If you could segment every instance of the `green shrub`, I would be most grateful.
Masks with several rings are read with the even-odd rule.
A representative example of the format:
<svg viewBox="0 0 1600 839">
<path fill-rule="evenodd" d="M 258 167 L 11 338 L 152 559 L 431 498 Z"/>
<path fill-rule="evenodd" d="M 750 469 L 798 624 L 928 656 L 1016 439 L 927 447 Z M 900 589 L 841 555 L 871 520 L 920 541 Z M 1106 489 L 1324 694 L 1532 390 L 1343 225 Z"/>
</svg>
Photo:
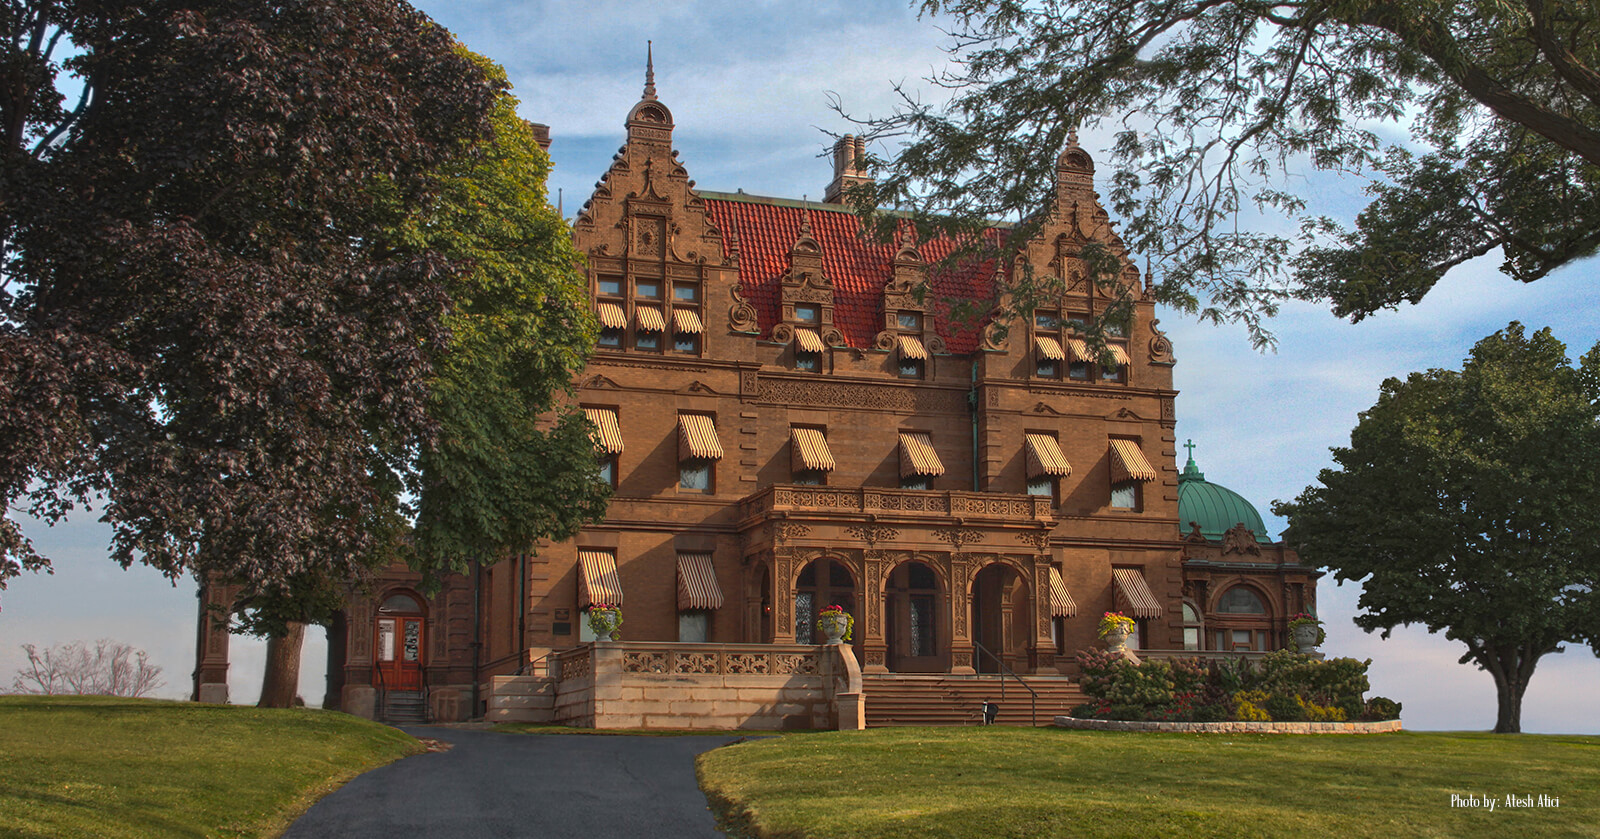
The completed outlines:
<svg viewBox="0 0 1600 839">
<path fill-rule="evenodd" d="M 1263 707 L 1268 701 L 1268 694 L 1261 690 L 1244 690 L 1233 694 L 1233 703 L 1235 707 L 1234 718 L 1241 721 L 1255 721 L 1268 722 L 1272 721 L 1272 717 Z"/>
<path fill-rule="evenodd" d="M 1275 722 L 1289 722 L 1304 721 L 1306 717 L 1304 708 L 1299 697 L 1293 694 L 1281 693 L 1271 693 L 1266 702 L 1264 708 Z"/>
<path fill-rule="evenodd" d="M 1382 721 L 1400 719 L 1402 704 L 1384 697 L 1373 697 L 1366 702 L 1362 718 L 1371 721 Z"/>
<path fill-rule="evenodd" d="M 1147 660 L 1136 666 L 1126 662 L 1114 670 L 1105 689 L 1104 698 L 1114 705 L 1129 705 L 1149 709 L 1169 705 L 1174 697 L 1172 669 L 1165 661 Z"/>
<path fill-rule="evenodd" d="M 1173 690 L 1178 694 L 1202 691 L 1206 685 L 1209 677 L 1209 668 L 1203 659 L 1197 658 L 1178 658 L 1170 661 L 1171 668 L 1174 685 Z"/>
<path fill-rule="evenodd" d="M 1143 705 L 1121 704 L 1110 704 L 1107 709 L 1105 719 L 1124 721 L 1141 721 L 1145 719 L 1148 710 Z"/>
<path fill-rule="evenodd" d="M 1297 695 L 1296 700 L 1300 703 L 1302 716 L 1306 721 L 1315 722 L 1344 722 L 1347 718 L 1346 714 L 1341 708 L 1320 705 Z"/>
<path fill-rule="evenodd" d="M 1343 712 L 1346 720 L 1356 720 L 1364 717 L 1365 709 L 1365 704 L 1360 697 L 1342 697 L 1336 704 L 1339 709 Z"/>
<path fill-rule="evenodd" d="M 1223 659 L 1215 663 L 1212 672 L 1212 680 L 1226 695 L 1232 696 L 1242 691 L 1254 690 L 1259 684 L 1260 676 L 1256 669 L 1249 661 L 1242 659 Z"/>
<path fill-rule="evenodd" d="M 1110 652 L 1106 650 L 1090 649 L 1077 651 L 1076 660 L 1080 667 L 1081 673 L 1079 680 L 1083 691 L 1091 697 L 1104 698 L 1113 675 L 1119 668 L 1131 666 L 1120 654 Z"/>
<path fill-rule="evenodd" d="M 1347 658 L 1339 658 L 1320 660 L 1308 655 L 1287 651 L 1276 651 L 1262 657 L 1259 686 L 1270 693 L 1301 696 L 1322 705 L 1331 706 L 1353 697 L 1358 701 L 1370 687 L 1366 672 L 1371 662 Z"/>
<path fill-rule="evenodd" d="M 1193 713 L 1193 722 L 1220 722 L 1229 720 L 1231 716 L 1231 710 L 1227 704 L 1217 703 L 1203 703 L 1196 706 Z"/>
<path fill-rule="evenodd" d="M 1088 719 L 1103 718 L 1109 706 L 1103 701 L 1098 700 L 1081 704 L 1071 709 L 1070 716 L 1081 719 Z"/>
</svg>

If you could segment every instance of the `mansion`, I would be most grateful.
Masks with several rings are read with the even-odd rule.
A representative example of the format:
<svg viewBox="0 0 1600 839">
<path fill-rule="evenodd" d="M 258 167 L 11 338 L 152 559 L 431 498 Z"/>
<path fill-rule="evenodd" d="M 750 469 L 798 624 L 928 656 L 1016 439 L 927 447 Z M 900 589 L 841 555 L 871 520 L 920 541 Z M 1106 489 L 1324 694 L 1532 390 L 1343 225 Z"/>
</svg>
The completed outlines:
<svg viewBox="0 0 1600 839">
<path fill-rule="evenodd" d="M 858 670 L 867 723 L 874 723 L 874 684 L 990 685 L 1001 671 L 1036 685 L 1071 682 L 1074 651 L 1095 646 L 1101 613 L 1119 610 L 1137 620 L 1140 651 L 1248 654 L 1285 647 L 1289 617 L 1314 608 L 1317 572 L 1267 535 L 1259 514 L 1244 498 L 1205 480 L 1191 455 L 1179 470 L 1172 344 L 1159 329 L 1145 279 L 1124 249 L 1093 187 L 1094 162 L 1074 141 L 1061 153 L 1049 219 L 1009 266 L 939 270 L 950 240 L 871 242 L 844 203 L 849 188 L 869 177 L 857 168 L 861 141 L 847 136 L 837 144 L 824 204 L 700 190 L 671 144 L 675 119 L 650 82 L 626 118 L 626 141 L 573 224 L 601 328 L 598 346 L 576 384 L 577 400 L 595 427 L 601 477 L 616 489 L 606 519 L 577 535 L 453 578 L 432 598 L 413 587 L 419 577 L 398 567 L 353 599 L 330 633 L 328 706 L 387 719 L 556 719 L 596 725 L 602 652 L 625 671 L 674 677 L 673 696 L 695 698 L 698 679 L 756 673 L 766 678 Z M 953 316 L 950 301 L 991 301 L 1021 264 L 1061 280 L 1061 293 L 1008 326 Z M 1087 242 L 1103 242 L 1123 263 L 1119 282 L 1134 297 L 1131 318 L 1106 324 L 1108 353 L 1093 352 L 1083 331 L 1114 299 L 1083 276 L 1077 258 Z M 201 619 L 196 698 L 226 699 L 227 637 Z M 835 603 L 854 616 L 854 634 L 841 658 L 818 663 L 817 611 Z M 597 603 L 620 604 L 625 621 L 615 644 L 594 644 L 585 609 Z M 563 681 L 591 678 L 590 716 L 562 716 Z M 635 687 L 632 710 L 609 720 L 647 721 L 653 691 Z M 496 700 L 514 677 L 535 680 L 522 699 Z M 793 711 L 781 723 L 802 726 L 822 712 Z M 495 712 L 525 706 L 551 710 L 545 716 Z M 760 711 L 803 702 L 776 694 Z M 393 705 L 414 695 L 421 709 Z"/>
</svg>

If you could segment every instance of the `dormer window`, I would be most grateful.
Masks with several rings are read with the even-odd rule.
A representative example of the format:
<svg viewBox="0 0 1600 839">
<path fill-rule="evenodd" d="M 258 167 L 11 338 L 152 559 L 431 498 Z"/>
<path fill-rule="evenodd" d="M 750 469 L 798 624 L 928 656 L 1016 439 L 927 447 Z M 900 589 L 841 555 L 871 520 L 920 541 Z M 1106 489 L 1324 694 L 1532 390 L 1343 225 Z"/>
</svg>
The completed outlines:
<svg viewBox="0 0 1600 839">
<path fill-rule="evenodd" d="M 821 314 L 820 307 L 813 304 L 798 304 L 794 306 L 795 317 L 796 321 L 806 324 L 816 324 L 820 322 Z"/>
<path fill-rule="evenodd" d="M 915 312 L 903 312 L 898 313 L 898 326 L 903 331 L 920 333 L 923 328 L 922 314 Z"/>
</svg>

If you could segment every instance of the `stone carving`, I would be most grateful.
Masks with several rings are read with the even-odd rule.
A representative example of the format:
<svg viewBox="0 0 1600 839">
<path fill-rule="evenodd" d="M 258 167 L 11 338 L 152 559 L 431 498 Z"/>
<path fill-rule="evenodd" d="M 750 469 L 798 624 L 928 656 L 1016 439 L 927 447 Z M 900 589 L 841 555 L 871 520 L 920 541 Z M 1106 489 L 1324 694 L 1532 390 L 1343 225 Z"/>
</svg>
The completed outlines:
<svg viewBox="0 0 1600 839">
<path fill-rule="evenodd" d="M 783 344 L 791 343 L 794 339 L 795 333 L 794 327 L 790 324 L 786 323 L 782 323 L 775 326 L 771 333 L 770 340 L 776 343 Z"/>
<path fill-rule="evenodd" d="M 580 678 L 590 674 L 590 656 L 588 651 L 582 651 L 572 655 L 564 656 L 561 661 L 560 678 L 563 681 Z"/>
<path fill-rule="evenodd" d="M 707 674 L 716 673 L 718 669 L 717 653 L 692 653 L 678 652 L 674 656 L 671 672 L 676 673 L 699 674 Z"/>
<path fill-rule="evenodd" d="M 759 333 L 759 323 L 755 308 L 741 296 L 742 289 L 740 284 L 736 283 L 729 289 L 729 294 L 733 302 L 729 310 L 729 327 L 731 331 L 745 333 Z"/>
<path fill-rule="evenodd" d="M 831 326 L 827 326 L 822 331 L 820 337 L 823 343 L 830 348 L 837 348 L 845 346 L 846 340 L 841 331 L 835 327 Z"/>
<path fill-rule="evenodd" d="M 744 371 L 740 373 L 740 386 L 742 395 L 755 395 L 758 390 L 759 377 L 756 371 L 751 370 L 749 371 Z"/>
<path fill-rule="evenodd" d="M 751 653 L 729 653 L 726 657 L 726 674 L 764 675 L 769 673 L 769 663 L 766 655 Z"/>
<path fill-rule="evenodd" d="M 885 662 L 885 651 L 881 649 L 870 649 L 865 651 L 865 663 L 869 665 L 882 666 Z"/>
<path fill-rule="evenodd" d="M 810 533 L 811 527 L 793 522 L 777 522 L 771 526 L 774 542 L 786 542 L 792 539 L 803 537 Z"/>
<path fill-rule="evenodd" d="M 893 351 L 898 344 L 898 333 L 891 330 L 883 330 L 874 337 L 873 348 L 877 350 L 886 352 Z"/>
<path fill-rule="evenodd" d="M 1149 359 L 1151 364 L 1166 366 L 1171 366 L 1175 364 L 1175 358 L 1173 354 L 1173 345 L 1164 332 L 1158 329 L 1159 319 L 1154 319 L 1151 324 L 1152 337 L 1149 342 Z"/>
<path fill-rule="evenodd" d="M 795 654 L 777 653 L 772 656 L 770 668 L 772 675 L 814 674 L 818 671 L 818 664 L 814 654 Z"/>
<path fill-rule="evenodd" d="M 925 342 L 927 351 L 932 354 L 948 354 L 945 340 L 937 334 L 931 334 L 926 337 Z"/>
<path fill-rule="evenodd" d="M 869 544 L 874 544 L 880 541 L 889 541 L 899 538 L 900 531 L 891 527 L 875 525 L 866 525 L 864 526 L 853 526 L 846 528 L 846 532 L 850 535 Z"/>
<path fill-rule="evenodd" d="M 667 673 L 667 654 L 663 652 L 646 652 L 624 651 L 623 656 L 622 668 L 623 672 L 638 673 Z"/>
<path fill-rule="evenodd" d="M 1014 535 L 1017 541 L 1033 546 L 1037 551 L 1042 552 L 1047 551 L 1051 536 L 1048 530 L 1023 531 Z"/>
<path fill-rule="evenodd" d="M 1257 556 L 1261 555 L 1261 548 L 1255 537 L 1254 533 L 1241 522 L 1237 524 L 1223 534 L 1223 548 L 1222 552 L 1224 555 L 1237 553 Z"/>
<path fill-rule="evenodd" d="M 954 550 L 959 551 L 963 546 L 984 540 L 984 534 L 980 531 L 971 528 L 957 527 L 935 529 L 934 534 L 937 538 L 950 544 Z"/>
<path fill-rule="evenodd" d="M 1004 325 L 997 321 L 991 321 L 983 330 L 980 346 L 980 350 L 991 351 L 1003 351 L 1007 348 L 1009 331 Z"/>
<path fill-rule="evenodd" d="M 952 666 L 968 668 L 972 667 L 972 653 L 965 651 L 954 651 L 952 654 Z"/>
<path fill-rule="evenodd" d="M 922 413 L 965 413 L 967 408 L 964 392 L 930 391 L 925 388 L 909 389 L 866 384 L 794 380 L 762 377 L 759 381 L 757 399 L 764 402 L 813 406 L 878 409 Z"/>
</svg>

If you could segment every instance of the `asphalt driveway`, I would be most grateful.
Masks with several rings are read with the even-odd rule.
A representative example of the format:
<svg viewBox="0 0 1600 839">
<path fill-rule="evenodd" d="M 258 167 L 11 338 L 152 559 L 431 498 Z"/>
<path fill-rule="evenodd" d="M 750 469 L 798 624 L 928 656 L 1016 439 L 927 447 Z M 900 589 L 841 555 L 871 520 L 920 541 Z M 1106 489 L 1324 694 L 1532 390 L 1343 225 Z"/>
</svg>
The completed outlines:
<svg viewBox="0 0 1600 839">
<path fill-rule="evenodd" d="M 489 839 L 493 837 L 660 837 L 720 837 L 694 774 L 694 756 L 738 739 L 726 736 L 521 735 L 436 727 L 405 727 L 409 734 L 453 743 L 451 750 L 410 757 L 360 776 L 316 804 L 289 828 L 284 839 L 433 839 Z"/>
</svg>

